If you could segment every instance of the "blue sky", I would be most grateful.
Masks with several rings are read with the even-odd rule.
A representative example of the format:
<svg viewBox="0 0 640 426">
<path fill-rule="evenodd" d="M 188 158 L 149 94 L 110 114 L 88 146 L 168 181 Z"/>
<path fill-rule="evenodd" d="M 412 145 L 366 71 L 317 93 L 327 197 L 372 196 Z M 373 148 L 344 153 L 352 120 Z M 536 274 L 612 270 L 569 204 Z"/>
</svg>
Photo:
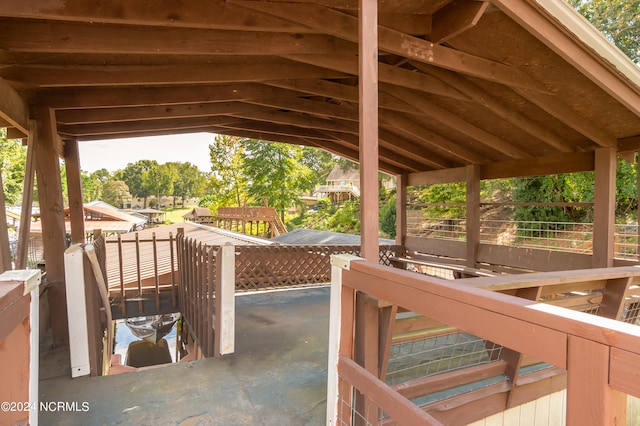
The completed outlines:
<svg viewBox="0 0 640 426">
<path fill-rule="evenodd" d="M 167 136 L 119 139 L 100 141 L 79 141 L 79 148 L 81 169 L 88 172 L 93 172 L 104 167 L 111 172 L 125 167 L 129 163 L 133 163 L 141 159 L 156 160 L 160 164 L 168 162 L 189 162 L 196 165 L 203 171 L 210 171 L 209 151 L 208 146 L 216 135 L 205 133 L 195 133 Z"/>
</svg>

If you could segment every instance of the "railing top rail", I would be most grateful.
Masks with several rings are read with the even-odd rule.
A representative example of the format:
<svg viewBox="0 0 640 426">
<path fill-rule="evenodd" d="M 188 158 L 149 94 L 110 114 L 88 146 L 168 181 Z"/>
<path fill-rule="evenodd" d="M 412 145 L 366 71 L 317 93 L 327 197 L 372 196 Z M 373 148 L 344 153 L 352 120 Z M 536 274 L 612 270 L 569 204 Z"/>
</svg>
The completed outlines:
<svg viewBox="0 0 640 426">
<path fill-rule="evenodd" d="M 458 282 L 434 278 L 363 261 L 350 262 L 349 270 L 345 271 L 345 284 L 384 300 L 433 317 L 440 321 L 566 369 L 567 343 L 569 336 L 576 336 L 615 348 L 621 349 L 640 356 L 640 327 L 613 320 L 563 308 L 490 291 Z M 570 272 L 588 278 L 609 279 L 640 276 L 640 268 L 628 267 Z M 550 272 L 529 275 L 529 283 L 555 280 L 561 284 L 566 274 Z M 503 283 L 525 279 L 519 275 L 494 277 L 475 278 L 489 283 L 493 280 Z"/>
</svg>

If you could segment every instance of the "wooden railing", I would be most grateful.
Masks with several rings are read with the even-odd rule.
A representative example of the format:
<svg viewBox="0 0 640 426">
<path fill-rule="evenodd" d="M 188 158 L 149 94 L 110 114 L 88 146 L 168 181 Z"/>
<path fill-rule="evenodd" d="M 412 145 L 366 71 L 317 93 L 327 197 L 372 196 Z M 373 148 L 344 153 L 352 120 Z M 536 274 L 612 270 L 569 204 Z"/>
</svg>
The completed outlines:
<svg viewBox="0 0 640 426">
<path fill-rule="evenodd" d="M 286 233 L 287 230 L 276 210 L 270 207 L 227 207 L 218 209 L 216 223 L 217 227 L 251 235 L 257 235 L 264 236 L 269 235 L 273 237 Z"/>
<path fill-rule="evenodd" d="M 637 368 L 640 362 L 640 328 L 635 325 L 479 288 L 507 289 L 538 288 L 564 285 L 565 289 L 591 287 L 593 282 L 608 282 L 613 287 L 622 283 L 628 288 L 640 275 L 640 269 L 634 267 L 573 271 L 569 278 L 566 274 L 548 273 L 479 278 L 460 281 L 447 281 L 362 261 L 343 261 L 339 256 L 334 260 L 330 332 L 328 418 L 331 424 L 414 424 L 465 424 L 488 415 L 488 407 L 498 412 L 506 409 L 510 398 L 521 401 L 513 392 L 517 387 L 518 372 L 506 371 L 507 379 L 490 395 L 485 389 L 475 391 L 455 400 L 461 410 L 446 409 L 456 405 L 449 399 L 434 409 L 434 404 L 422 406 L 415 394 L 405 396 L 384 381 L 393 313 L 400 307 L 507 349 L 499 362 L 510 368 L 519 368 L 523 359 L 521 353 L 551 366 L 556 376 L 566 370 L 567 401 L 566 420 L 569 425 L 626 423 L 626 394 L 640 396 Z M 456 371 L 457 384 L 475 382 L 492 374 L 486 366 Z M 543 394 L 556 390 L 565 384 L 547 375 Z M 455 383 L 450 374 L 440 379 L 441 390 Z M 463 404 L 484 396 L 483 404 L 472 409 Z M 421 393 L 433 391 L 435 381 L 431 380 Z"/>
</svg>

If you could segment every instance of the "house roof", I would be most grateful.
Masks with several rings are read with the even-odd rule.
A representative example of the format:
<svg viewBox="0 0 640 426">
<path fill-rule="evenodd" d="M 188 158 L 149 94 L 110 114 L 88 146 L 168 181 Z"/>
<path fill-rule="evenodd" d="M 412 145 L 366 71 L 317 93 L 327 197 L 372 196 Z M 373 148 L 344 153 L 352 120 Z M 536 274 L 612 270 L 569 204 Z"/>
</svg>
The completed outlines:
<svg viewBox="0 0 640 426">
<path fill-rule="evenodd" d="M 137 234 L 139 240 L 146 241 L 140 243 L 141 279 L 143 280 L 154 277 L 153 246 L 149 241 L 155 236 L 157 240 L 168 240 L 171 233 L 175 239 L 179 229 L 183 229 L 185 237 L 209 245 L 217 246 L 226 244 L 241 245 L 268 245 L 274 243 L 263 239 L 190 222 L 175 224 L 157 227 L 120 235 L 121 241 L 134 241 Z M 118 286 L 120 282 L 120 272 L 117 237 L 107 237 L 107 262 L 106 267 L 109 286 Z M 135 244 L 125 242 L 122 246 L 123 272 L 123 277 L 125 284 L 137 281 L 136 259 Z M 171 255 L 168 242 L 164 241 L 156 244 L 159 276 L 171 272 Z M 174 265 L 177 265 L 177 258 L 174 258 Z"/>
<path fill-rule="evenodd" d="M 182 216 L 185 218 L 206 217 L 211 217 L 212 215 L 211 211 L 207 208 L 197 207 L 194 208 L 189 212 Z"/>
<path fill-rule="evenodd" d="M 119 211 L 116 209 L 108 206 L 93 204 L 85 204 L 83 207 L 85 214 L 90 213 L 102 218 L 97 220 L 86 220 L 85 223 L 92 222 L 105 222 L 109 221 L 114 222 L 121 221 L 136 225 L 140 225 L 147 222 L 145 217 L 140 217 L 124 212 Z M 32 214 L 33 217 L 40 217 L 40 211 Z M 69 215 L 69 209 L 67 206 L 64 210 L 65 215 Z M 87 227 L 85 224 L 85 230 Z"/>
<path fill-rule="evenodd" d="M 346 170 L 341 167 L 342 166 L 338 164 L 334 166 L 334 167 L 329 174 L 326 179 L 328 181 L 338 181 L 342 180 L 349 181 L 359 181 L 360 175 L 358 168 L 350 168 Z"/>
<path fill-rule="evenodd" d="M 361 240 L 360 235 L 347 234 L 341 233 L 308 229 L 299 228 L 294 230 L 270 239 L 270 240 L 279 244 L 306 245 L 361 245 Z M 396 241 L 388 239 L 380 238 L 379 243 L 385 245 L 394 245 Z"/>
<path fill-rule="evenodd" d="M 0 3 L 0 99 L 0 126 L 9 126 L 11 135 L 22 135 L 28 127 L 28 104 L 52 107 L 60 137 L 88 140 L 202 131 L 319 147 L 351 159 L 358 159 L 358 41 L 357 0 L 306 0 L 276 1 L 230 0 L 166 2 L 149 9 L 147 2 L 115 0 L 96 8 L 87 0 L 47 3 L 34 0 L 11 0 Z M 554 0 L 494 0 L 490 1 L 406 0 L 379 2 L 379 166 L 382 171 L 400 174 L 559 156 L 566 161 L 604 146 L 630 151 L 640 148 L 640 70 L 565 2 Z"/>
</svg>

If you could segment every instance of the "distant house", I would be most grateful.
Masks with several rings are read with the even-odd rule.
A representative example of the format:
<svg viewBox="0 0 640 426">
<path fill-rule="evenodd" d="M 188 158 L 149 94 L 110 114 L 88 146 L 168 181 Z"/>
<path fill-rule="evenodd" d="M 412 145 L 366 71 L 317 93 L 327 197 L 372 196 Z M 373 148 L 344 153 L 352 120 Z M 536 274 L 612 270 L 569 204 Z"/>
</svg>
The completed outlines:
<svg viewBox="0 0 640 426">
<path fill-rule="evenodd" d="M 196 207 L 189 212 L 182 216 L 185 221 L 191 221 L 197 223 L 213 223 L 213 216 L 211 212 L 208 208 Z"/>
<path fill-rule="evenodd" d="M 346 201 L 359 198 L 360 194 L 359 186 L 360 180 L 359 170 L 352 168 L 345 170 L 340 165 L 336 165 L 330 173 L 326 180 L 326 185 L 317 185 L 315 190 L 320 198 L 328 197 L 334 204 L 340 204 Z"/>
</svg>

